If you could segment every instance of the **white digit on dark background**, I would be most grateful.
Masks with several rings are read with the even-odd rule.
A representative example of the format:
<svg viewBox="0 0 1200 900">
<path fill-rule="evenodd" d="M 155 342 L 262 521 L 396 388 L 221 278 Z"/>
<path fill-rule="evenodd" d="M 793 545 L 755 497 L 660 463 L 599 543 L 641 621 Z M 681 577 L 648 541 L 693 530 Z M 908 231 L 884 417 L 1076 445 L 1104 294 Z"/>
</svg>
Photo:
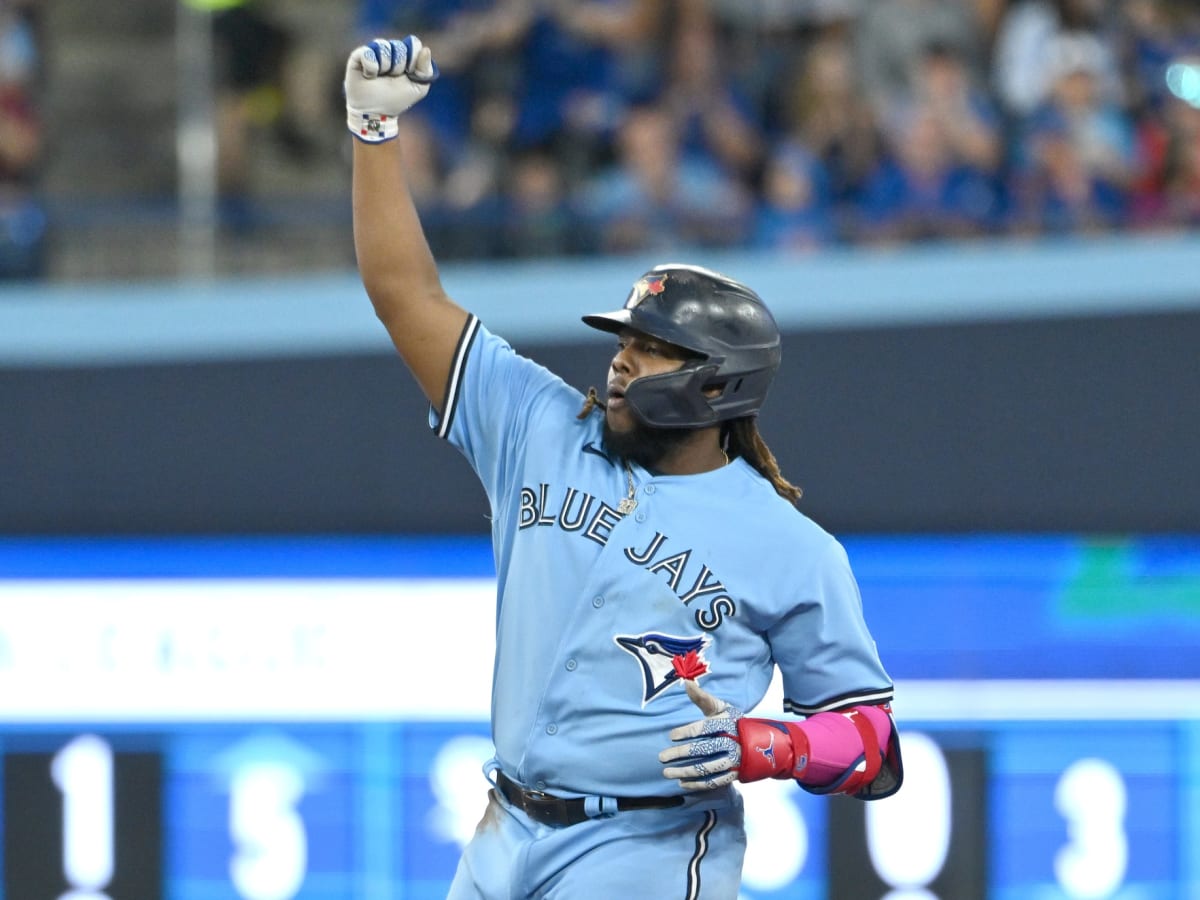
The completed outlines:
<svg viewBox="0 0 1200 900">
<path fill-rule="evenodd" d="M 881 879 L 893 889 L 885 896 L 885 900 L 915 900 L 935 897 L 927 888 L 938 876 L 946 862 L 952 836 L 951 785 L 948 764 L 940 748 L 933 739 L 922 733 L 907 732 L 903 735 L 905 788 L 892 797 L 865 804 L 867 843 L 872 864 Z"/>
<path fill-rule="evenodd" d="M 66 881 L 72 888 L 59 900 L 109 900 L 103 890 L 113 878 L 114 859 L 113 753 L 108 743 L 95 735 L 84 735 L 74 739 L 53 756 L 50 775 L 63 796 L 63 870 Z"/>
</svg>

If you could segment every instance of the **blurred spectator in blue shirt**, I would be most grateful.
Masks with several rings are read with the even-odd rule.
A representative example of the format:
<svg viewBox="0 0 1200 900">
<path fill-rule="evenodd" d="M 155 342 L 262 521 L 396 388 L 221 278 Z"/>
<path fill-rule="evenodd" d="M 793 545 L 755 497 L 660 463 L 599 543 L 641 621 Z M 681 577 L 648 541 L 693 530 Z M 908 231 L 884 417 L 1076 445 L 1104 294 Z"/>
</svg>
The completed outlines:
<svg viewBox="0 0 1200 900">
<path fill-rule="evenodd" d="M 1064 126 L 1058 123 L 1048 123 L 1030 138 L 1032 162 L 1021 173 L 1016 190 L 1016 205 L 1011 227 L 1015 233 L 1053 235 L 1109 231 L 1122 223 L 1126 210 L 1124 194 L 1112 184 L 1096 176 L 1081 156 L 1079 149 Z"/>
<path fill-rule="evenodd" d="M 774 149 L 767 161 L 762 180 L 761 200 L 756 211 L 754 229 L 750 243 L 751 247 L 795 254 L 811 252 L 835 243 L 837 236 L 827 177 L 821 162 L 803 145 L 790 140 Z"/>
<path fill-rule="evenodd" d="M 991 176 L 998 176 L 1003 158 L 1003 139 L 1001 117 L 991 98 L 976 82 L 960 51 L 951 45 L 934 42 L 923 51 L 913 79 L 913 93 L 908 102 L 920 107 L 935 119 L 955 159 L 959 162 Z"/>
<path fill-rule="evenodd" d="M 38 195 L 38 181 L 43 160 L 43 137 L 38 98 L 34 92 L 41 54 L 36 32 L 24 9 L 12 0 L 0 0 L 0 279 L 30 279 L 44 276 L 46 268 L 47 217 Z"/>
<path fill-rule="evenodd" d="M 747 100 L 739 94 L 733 82 L 726 77 L 728 51 L 717 34 L 714 21 L 703 0 L 677 0 L 664 84 L 658 100 L 673 117 L 675 130 L 680 134 L 685 153 L 704 155 L 717 161 L 729 175 L 751 185 L 757 178 L 765 150 L 765 142 L 760 123 Z"/>
<path fill-rule="evenodd" d="M 851 30 L 866 0 L 705 0 L 704 6 L 712 19 L 723 51 L 719 66 L 723 78 L 735 92 L 760 129 L 771 139 L 779 138 L 784 128 L 781 118 L 786 106 L 786 98 L 781 92 L 793 76 L 796 62 L 804 57 L 810 43 L 827 31 L 835 29 Z"/>
<path fill-rule="evenodd" d="M 713 159 L 699 154 L 683 154 L 678 133 L 671 114 L 660 106 L 649 104 L 631 109 L 619 128 L 616 160 L 587 181 L 580 192 L 578 209 L 596 232 L 596 249 L 602 252 L 668 251 L 691 247 L 733 247 L 744 242 L 751 205 L 751 196 L 738 181 L 727 176 Z"/>
<path fill-rule="evenodd" d="M 867 179 L 877 166 L 883 152 L 881 130 L 873 110 L 860 89 L 851 42 L 845 31 L 827 31 L 810 45 L 782 93 L 785 99 L 782 120 L 786 129 L 783 140 L 797 142 L 807 147 L 820 164 L 826 176 L 830 201 L 834 208 L 838 235 L 849 238 L 851 227 L 845 220 L 847 211 L 857 198 Z"/>
<path fill-rule="evenodd" d="M 863 190 L 858 206 L 857 239 L 869 243 L 891 243 L 969 237 L 984 234 L 995 226 L 999 203 L 996 186 L 988 174 L 958 160 L 937 116 L 922 105 L 914 105 L 895 117 L 887 131 L 889 151 Z"/>
<path fill-rule="evenodd" d="M 573 225 L 564 174 L 558 160 L 552 153 L 538 149 L 518 151 L 505 182 L 498 255 L 520 258 L 568 256 L 589 251 L 588 236 Z"/>
<path fill-rule="evenodd" d="M 514 138 L 519 147 L 543 146 L 556 141 L 563 153 L 590 160 L 599 145 L 610 141 L 628 100 L 644 97 L 657 74 L 647 67 L 651 39 L 658 33 L 663 3 L 659 0 L 527 0 L 528 26 L 519 48 L 522 77 L 517 90 L 518 116 Z"/>
<path fill-rule="evenodd" d="M 1133 123 L 1121 107 L 1105 97 L 1102 86 L 1106 52 L 1097 38 L 1087 33 L 1060 34 L 1050 45 L 1050 97 L 1025 122 L 1018 163 L 1024 203 L 1024 225 L 1055 232 L 1104 230 L 1120 226 L 1124 220 L 1128 195 L 1139 169 Z"/>
</svg>

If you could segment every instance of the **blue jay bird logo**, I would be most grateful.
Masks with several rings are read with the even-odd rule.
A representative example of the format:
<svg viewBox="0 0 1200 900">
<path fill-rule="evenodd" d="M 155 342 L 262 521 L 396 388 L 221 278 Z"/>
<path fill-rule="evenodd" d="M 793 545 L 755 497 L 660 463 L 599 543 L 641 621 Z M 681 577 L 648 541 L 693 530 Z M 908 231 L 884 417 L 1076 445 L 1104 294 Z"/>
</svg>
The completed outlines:
<svg viewBox="0 0 1200 900">
<path fill-rule="evenodd" d="M 643 706 L 680 680 L 680 676 L 674 664 L 675 659 L 692 653 L 696 659 L 703 661 L 703 652 L 710 640 L 702 635 L 680 636 L 652 632 L 639 635 L 614 635 L 615 643 L 639 661 L 643 677 Z"/>
<path fill-rule="evenodd" d="M 625 304 L 625 308 L 632 309 L 641 303 L 647 296 L 661 294 L 665 289 L 665 284 L 668 278 L 667 272 L 659 274 L 648 275 L 640 279 L 634 286 Z"/>
</svg>

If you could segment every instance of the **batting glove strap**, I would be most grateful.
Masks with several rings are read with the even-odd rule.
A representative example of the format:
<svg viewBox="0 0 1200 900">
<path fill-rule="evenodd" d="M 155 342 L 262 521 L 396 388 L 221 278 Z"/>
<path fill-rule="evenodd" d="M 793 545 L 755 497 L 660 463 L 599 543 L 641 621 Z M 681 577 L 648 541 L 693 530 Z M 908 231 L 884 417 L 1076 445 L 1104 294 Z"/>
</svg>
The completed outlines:
<svg viewBox="0 0 1200 900">
<path fill-rule="evenodd" d="M 800 723 L 788 722 L 767 719 L 744 717 L 737 722 L 738 739 L 741 746 L 741 760 L 739 772 L 739 781 L 750 782 L 771 778 L 784 779 L 793 778 L 800 779 L 808 765 L 809 755 L 809 741 Z"/>
<path fill-rule="evenodd" d="M 398 134 L 398 116 L 378 113 L 366 112 L 347 106 L 347 125 L 353 135 L 366 143 L 381 143 L 395 138 Z"/>
</svg>

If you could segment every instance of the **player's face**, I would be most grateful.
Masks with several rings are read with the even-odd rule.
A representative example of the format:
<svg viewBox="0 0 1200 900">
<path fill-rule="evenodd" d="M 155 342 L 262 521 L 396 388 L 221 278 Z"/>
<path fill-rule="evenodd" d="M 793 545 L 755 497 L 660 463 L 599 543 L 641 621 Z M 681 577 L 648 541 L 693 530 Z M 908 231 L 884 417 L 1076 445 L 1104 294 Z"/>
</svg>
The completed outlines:
<svg viewBox="0 0 1200 900">
<path fill-rule="evenodd" d="M 631 382 L 638 378 L 677 370 L 683 366 L 688 356 L 688 352 L 677 346 L 630 329 L 625 329 L 618 337 L 617 351 L 611 363 L 607 381 L 606 422 L 609 429 L 616 433 L 626 433 L 642 426 L 633 415 L 625 400 L 625 392 Z"/>
<path fill-rule="evenodd" d="M 692 435 L 688 429 L 667 429 L 648 426 L 637 419 L 625 400 L 625 391 L 635 378 L 677 370 L 685 363 L 689 354 L 676 346 L 633 331 L 627 331 L 620 334 L 617 351 L 609 370 L 604 437 L 606 447 L 618 456 L 652 469 L 662 460 L 675 452 Z"/>
</svg>

